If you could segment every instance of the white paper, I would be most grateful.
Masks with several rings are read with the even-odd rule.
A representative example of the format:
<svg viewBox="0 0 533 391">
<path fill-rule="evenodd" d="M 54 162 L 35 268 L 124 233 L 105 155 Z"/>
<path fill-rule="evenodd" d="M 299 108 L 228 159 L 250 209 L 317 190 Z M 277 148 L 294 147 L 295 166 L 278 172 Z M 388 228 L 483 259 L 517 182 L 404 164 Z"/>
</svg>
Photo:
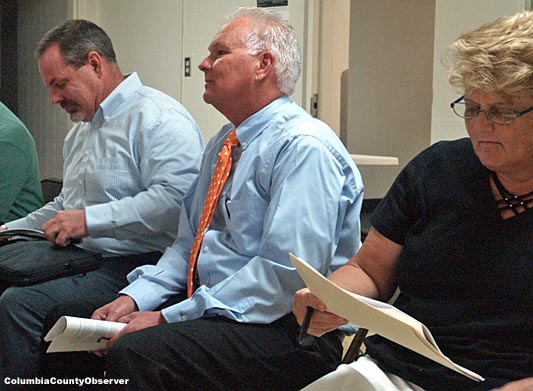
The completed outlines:
<svg viewBox="0 0 533 391">
<path fill-rule="evenodd" d="M 62 316 L 55 324 L 43 339 L 47 342 L 52 341 L 46 353 L 97 350 L 105 349 L 107 345 L 108 340 L 118 333 L 122 328 L 126 326 L 126 323 L 113 322 L 67 316 Z"/>
</svg>

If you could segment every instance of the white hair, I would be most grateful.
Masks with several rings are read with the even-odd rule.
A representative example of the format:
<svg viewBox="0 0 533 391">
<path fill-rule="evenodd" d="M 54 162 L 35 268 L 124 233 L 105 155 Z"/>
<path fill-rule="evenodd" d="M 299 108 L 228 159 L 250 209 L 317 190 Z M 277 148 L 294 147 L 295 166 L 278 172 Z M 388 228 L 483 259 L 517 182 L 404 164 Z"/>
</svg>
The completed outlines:
<svg viewBox="0 0 533 391">
<path fill-rule="evenodd" d="M 300 45 L 295 36 L 292 26 L 285 21 L 280 14 L 263 8 L 242 7 L 236 9 L 226 17 L 226 22 L 245 17 L 253 19 L 253 29 L 246 36 L 243 43 L 250 54 L 254 55 L 266 50 L 271 51 L 275 57 L 275 71 L 278 88 L 284 93 L 288 95 L 292 94 L 301 72 L 301 62 Z"/>
</svg>

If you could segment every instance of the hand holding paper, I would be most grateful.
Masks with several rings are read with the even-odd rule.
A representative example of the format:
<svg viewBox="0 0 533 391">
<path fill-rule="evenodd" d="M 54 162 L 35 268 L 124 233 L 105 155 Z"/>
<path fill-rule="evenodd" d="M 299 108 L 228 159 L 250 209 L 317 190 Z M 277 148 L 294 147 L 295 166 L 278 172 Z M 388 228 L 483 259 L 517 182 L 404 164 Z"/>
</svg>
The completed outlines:
<svg viewBox="0 0 533 391">
<path fill-rule="evenodd" d="M 323 276 L 304 261 L 290 253 L 291 261 L 311 292 L 318 297 L 327 305 L 328 311 L 348 319 L 351 324 L 367 329 L 418 353 L 476 381 L 484 381 L 483 377 L 454 363 L 440 351 L 429 330 L 420 322 L 389 304 L 361 296 L 341 288 Z"/>
</svg>

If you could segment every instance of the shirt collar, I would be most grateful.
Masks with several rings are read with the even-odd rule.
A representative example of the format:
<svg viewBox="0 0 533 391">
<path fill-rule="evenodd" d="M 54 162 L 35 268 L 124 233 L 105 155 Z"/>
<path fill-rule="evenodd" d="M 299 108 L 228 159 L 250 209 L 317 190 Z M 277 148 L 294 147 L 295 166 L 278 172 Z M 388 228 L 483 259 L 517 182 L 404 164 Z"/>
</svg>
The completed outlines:
<svg viewBox="0 0 533 391">
<path fill-rule="evenodd" d="M 243 149 L 246 149 L 247 145 L 253 141 L 257 137 L 268 127 L 274 125 L 273 119 L 279 111 L 283 110 L 285 106 L 292 103 L 291 99 L 288 96 L 284 95 L 272 102 L 248 118 L 239 125 L 237 129 L 237 136 Z"/>
<path fill-rule="evenodd" d="M 142 86 L 138 73 L 134 72 L 133 73 L 125 75 L 125 79 L 100 103 L 99 107 L 92 120 L 90 125 L 102 125 L 108 117 L 112 116 L 118 109 L 123 102 Z"/>
</svg>

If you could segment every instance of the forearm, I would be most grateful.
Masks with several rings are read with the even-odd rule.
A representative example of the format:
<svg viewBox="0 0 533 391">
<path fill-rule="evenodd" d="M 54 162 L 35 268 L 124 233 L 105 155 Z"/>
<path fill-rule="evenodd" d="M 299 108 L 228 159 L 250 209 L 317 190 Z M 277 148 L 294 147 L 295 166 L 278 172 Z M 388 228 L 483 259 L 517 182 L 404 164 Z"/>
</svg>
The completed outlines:
<svg viewBox="0 0 533 391">
<path fill-rule="evenodd" d="M 356 255 L 345 265 L 330 275 L 330 279 L 337 284 L 345 289 L 364 296 L 384 301 L 390 300 L 396 289 L 395 275 L 396 263 L 403 248 L 404 247 L 391 241 L 372 228 L 363 245 Z"/>
<path fill-rule="evenodd" d="M 165 187 L 156 185 L 131 197 L 125 197 L 119 200 L 86 207 L 86 219 L 88 231 L 92 237 L 110 236 L 120 239 L 128 239 L 133 234 L 149 234 L 176 230 L 178 223 L 181 199 L 174 188 Z"/>
<path fill-rule="evenodd" d="M 59 201 L 57 196 L 55 201 L 47 204 L 41 208 L 31 213 L 27 216 L 23 218 L 13 221 L 6 225 L 10 228 L 28 228 L 41 230 L 43 225 L 55 216 L 59 210 L 63 210 L 61 199 Z"/>
</svg>

